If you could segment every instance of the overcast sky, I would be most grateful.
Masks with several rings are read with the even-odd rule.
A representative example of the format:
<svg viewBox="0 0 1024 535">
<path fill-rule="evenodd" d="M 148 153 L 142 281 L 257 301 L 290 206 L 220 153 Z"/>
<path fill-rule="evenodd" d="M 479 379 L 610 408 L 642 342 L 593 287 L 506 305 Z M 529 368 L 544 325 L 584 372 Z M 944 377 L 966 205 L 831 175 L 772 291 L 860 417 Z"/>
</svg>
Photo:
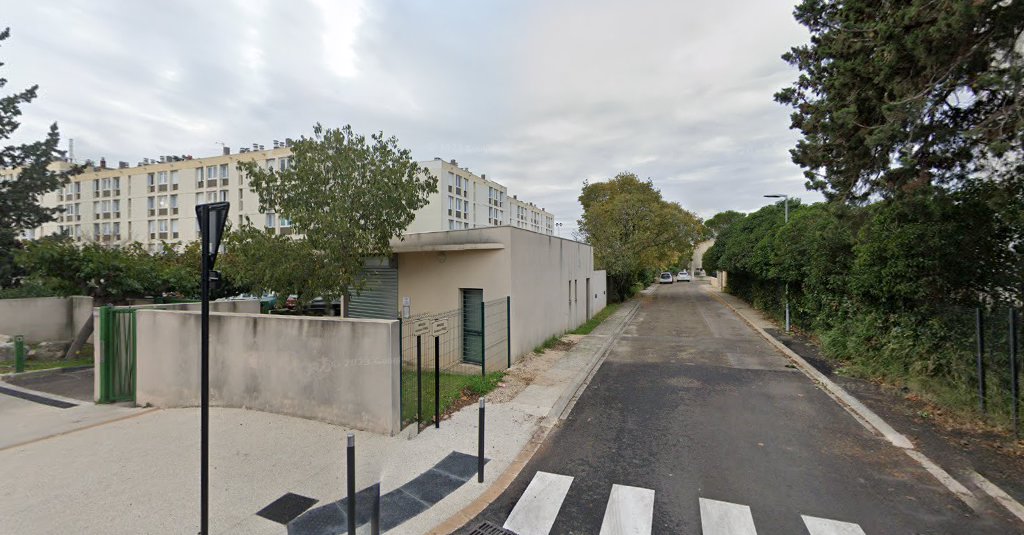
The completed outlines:
<svg viewBox="0 0 1024 535">
<path fill-rule="evenodd" d="M 315 121 L 334 127 L 349 123 L 362 134 L 380 130 L 395 136 L 420 160 L 444 157 L 507 185 L 512 193 L 546 208 L 571 230 L 580 211 L 577 199 L 583 180 L 602 181 L 625 169 L 652 179 L 665 197 L 706 218 L 724 209 L 752 210 L 766 203 L 763 193 L 786 193 L 812 201 L 821 198 L 805 190 L 799 168 L 790 162 L 788 151 L 798 137 L 789 127 L 789 110 L 773 102 L 772 94 L 798 76 L 779 56 L 808 37 L 793 19 L 790 0 L 657 1 L 407 1 L 268 0 L 140 2 L 136 0 L 0 0 L 0 27 L 11 26 L 12 36 L 0 47 L 1 75 L 10 79 L 4 93 L 39 83 L 40 97 L 26 108 L 15 142 L 36 138 L 55 120 L 64 139 L 75 138 L 75 158 L 136 161 L 165 154 L 213 155 L 220 152 L 219 141 L 233 148 L 311 133 Z"/>
</svg>

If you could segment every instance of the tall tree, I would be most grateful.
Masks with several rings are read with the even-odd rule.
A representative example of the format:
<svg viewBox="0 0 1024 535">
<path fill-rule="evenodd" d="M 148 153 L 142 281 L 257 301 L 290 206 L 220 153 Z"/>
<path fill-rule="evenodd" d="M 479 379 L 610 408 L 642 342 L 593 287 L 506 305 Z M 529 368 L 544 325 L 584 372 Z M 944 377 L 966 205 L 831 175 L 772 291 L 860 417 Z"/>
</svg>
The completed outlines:
<svg viewBox="0 0 1024 535">
<path fill-rule="evenodd" d="M 429 194 L 437 191 L 437 179 L 415 163 L 408 150 L 400 147 L 396 138 L 377 133 L 367 138 L 354 132 L 350 126 L 328 130 L 317 123 L 310 138 L 304 137 L 293 144 L 291 164 L 281 169 L 264 168 L 254 161 L 239 163 L 238 168 L 248 176 L 251 186 L 260 197 L 261 210 L 272 212 L 290 220 L 295 230 L 304 236 L 310 251 L 316 254 L 316 261 L 330 271 L 308 282 L 306 298 L 319 296 L 334 298 L 348 294 L 350 288 L 360 288 L 364 261 L 370 257 L 391 255 L 390 240 L 400 236 L 413 220 L 415 211 L 427 204 Z"/>
<path fill-rule="evenodd" d="M 18 118 L 22 113 L 21 106 L 29 103 L 36 98 L 38 86 L 34 85 L 28 89 L 0 97 L 0 177 L 6 175 L 14 178 L 0 179 L 0 288 L 11 285 L 14 272 L 13 252 L 20 247 L 16 240 L 22 232 L 53 220 L 60 209 L 43 207 L 39 202 L 39 196 L 60 187 L 76 169 L 57 172 L 50 169 L 50 164 L 64 155 L 58 149 L 59 135 L 56 123 L 52 124 L 46 137 L 42 140 L 30 143 L 17 145 L 2 143 L 10 138 L 20 125 Z M 5 27 L 0 33 L 0 43 L 9 38 L 11 29 Z M 0 76 L 0 90 L 7 85 L 7 79 Z"/>
<path fill-rule="evenodd" d="M 793 107 L 792 126 L 804 135 L 792 152 L 794 162 L 804 167 L 809 187 L 822 192 L 830 199 L 860 203 L 873 195 L 891 197 L 926 186 L 955 187 L 976 178 L 1008 180 L 1020 184 L 1024 163 L 1024 2 L 1004 0 L 909 0 L 891 3 L 872 0 L 804 0 L 795 8 L 794 17 L 811 32 L 810 44 L 794 48 L 782 57 L 802 71 L 795 84 L 776 93 L 776 101 Z"/>
<path fill-rule="evenodd" d="M 733 210 L 727 210 L 716 214 L 704 222 L 710 236 L 713 237 L 718 235 L 730 226 L 746 217 L 744 213 Z"/>
<path fill-rule="evenodd" d="M 607 182 L 585 183 L 579 199 L 584 212 L 578 223 L 581 234 L 585 241 L 593 246 L 596 266 L 608 271 L 610 294 L 620 300 L 628 295 L 633 284 L 640 281 L 644 271 L 659 268 L 690 252 L 694 243 L 702 233 L 702 225 L 695 215 L 681 208 L 679 204 L 665 201 L 650 180 L 642 181 L 633 173 L 623 172 Z"/>
</svg>

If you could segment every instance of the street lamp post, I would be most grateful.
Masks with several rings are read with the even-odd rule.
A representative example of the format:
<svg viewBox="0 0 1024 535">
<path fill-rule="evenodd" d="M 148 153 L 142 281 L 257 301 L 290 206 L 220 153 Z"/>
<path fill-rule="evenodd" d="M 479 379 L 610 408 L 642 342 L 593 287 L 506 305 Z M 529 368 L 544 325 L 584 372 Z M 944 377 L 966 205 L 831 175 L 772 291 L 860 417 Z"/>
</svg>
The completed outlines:
<svg viewBox="0 0 1024 535">
<path fill-rule="evenodd" d="M 790 307 L 788 299 L 788 282 L 786 282 L 784 291 L 785 297 L 785 332 L 790 333 Z M 788 195 L 784 194 L 772 194 L 763 196 L 767 198 L 784 198 L 784 223 L 788 225 Z"/>
<path fill-rule="evenodd" d="M 209 503 L 209 327 L 209 298 L 211 283 L 220 282 L 219 272 L 213 270 L 230 206 L 228 202 L 199 204 L 195 207 L 201 235 L 201 453 L 201 508 L 200 535 L 208 535 Z"/>
<path fill-rule="evenodd" d="M 558 222 L 555 223 L 556 229 L 556 235 L 560 236 L 560 230 L 564 223 Z"/>
</svg>

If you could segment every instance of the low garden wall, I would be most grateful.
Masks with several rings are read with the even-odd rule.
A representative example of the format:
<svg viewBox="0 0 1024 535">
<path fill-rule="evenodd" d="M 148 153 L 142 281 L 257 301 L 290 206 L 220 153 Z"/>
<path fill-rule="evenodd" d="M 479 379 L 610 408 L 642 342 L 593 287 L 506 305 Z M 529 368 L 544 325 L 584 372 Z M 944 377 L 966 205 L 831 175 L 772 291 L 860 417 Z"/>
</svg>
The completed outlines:
<svg viewBox="0 0 1024 535">
<path fill-rule="evenodd" d="M 13 299 L 0 299 L 0 334 L 9 335 L 24 335 L 26 342 L 33 343 L 48 341 L 68 341 L 73 339 L 90 316 L 93 298 L 85 296 L 72 296 L 70 297 L 56 297 Z"/>
<path fill-rule="evenodd" d="M 397 321 L 228 313 L 210 313 L 210 369 L 211 405 L 239 407 L 308 418 L 389 435 L 400 432 L 400 380 L 399 329 Z M 141 310 L 136 311 L 136 403 L 161 407 L 198 406 L 200 398 L 200 313 L 191 311 Z"/>
</svg>

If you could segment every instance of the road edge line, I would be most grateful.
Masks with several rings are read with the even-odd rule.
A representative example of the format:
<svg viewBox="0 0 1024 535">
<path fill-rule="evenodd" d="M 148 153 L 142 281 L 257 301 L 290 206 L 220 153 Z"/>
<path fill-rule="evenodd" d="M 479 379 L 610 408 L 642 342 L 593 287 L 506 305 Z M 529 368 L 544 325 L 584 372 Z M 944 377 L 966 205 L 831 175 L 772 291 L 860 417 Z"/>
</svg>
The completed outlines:
<svg viewBox="0 0 1024 535">
<path fill-rule="evenodd" d="M 0 447 L 1 452 L 31 444 L 44 441 L 78 432 L 87 430 L 104 425 L 114 423 L 148 414 L 160 410 L 160 408 L 152 407 L 134 413 L 123 415 L 113 419 L 95 422 L 85 426 L 46 436 L 37 438 L 14 444 L 8 446 Z"/>
<path fill-rule="evenodd" d="M 917 451 L 912 442 L 837 384 L 826 377 L 795 352 L 776 339 L 752 321 L 742 312 L 722 298 L 709 290 L 704 291 L 732 311 L 774 347 L 790 360 L 809 378 L 818 385 L 841 406 L 845 408 L 858 421 L 870 431 L 876 432 L 892 444 L 905 452 L 954 495 L 974 510 L 978 510 L 980 506 L 974 494 L 921 452 Z"/>
<path fill-rule="evenodd" d="M 1013 515 L 1024 523 L 1024 505 L 1023 505 L 999 487 L 975 471 L 971 470 L 968 474 L 974 484 L 1000 504 Z"/>
</svg>

